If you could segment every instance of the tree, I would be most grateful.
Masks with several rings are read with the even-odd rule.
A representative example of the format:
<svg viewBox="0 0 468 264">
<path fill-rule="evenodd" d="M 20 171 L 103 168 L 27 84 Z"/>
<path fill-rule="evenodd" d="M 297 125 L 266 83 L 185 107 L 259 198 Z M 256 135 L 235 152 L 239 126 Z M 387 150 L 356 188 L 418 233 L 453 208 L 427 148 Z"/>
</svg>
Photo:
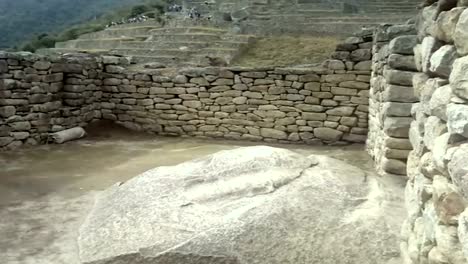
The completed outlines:
<svg viewBox="0 0 468 264">
<path fill-rule="evenodd" d="M 135 17 L 151 10 L 152 9 L 148 6 L 144 5 L 136 5 L 138 6 L 134 6 L 132 9 L 129 17 Z"/>
</svg>

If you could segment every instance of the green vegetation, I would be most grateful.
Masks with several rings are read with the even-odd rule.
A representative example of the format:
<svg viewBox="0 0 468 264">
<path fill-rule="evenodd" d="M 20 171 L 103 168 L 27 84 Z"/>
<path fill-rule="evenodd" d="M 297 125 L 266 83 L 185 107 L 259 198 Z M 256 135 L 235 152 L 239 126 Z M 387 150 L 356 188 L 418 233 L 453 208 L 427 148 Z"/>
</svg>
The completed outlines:
<svg viewBox="0 0 468 264">
<path fill-rule="evenodd" d="M 321 37 L 304 37 L 283 36 L 279 37 L 271 37 L 261 38 L 232 63 L 236 65 L 249 66 L 267 66 L 271 65 L 286 66 L 317 63 L 327 59 L 334 49 L 340 40 L 336 37 L 329 37 L 325 36 Z"/>
<path fill-rule="evenodd" d="M 143 14 L 151 18 L 158 18 L 163 11 L 166 5 L 166 0 L 51 0 L 17 0 L 13 1 L 0 1 L 0 45 L 0 49 L 5 48 L 10 48 L 30 51 L 34 51 L 40 48 L 49 48 L 54 46 L 56 42 L 74 39 L 83 34 L 101 30 L 112 21 L 119 21 L 124 18 L 128 18 Z"/>
</svg>

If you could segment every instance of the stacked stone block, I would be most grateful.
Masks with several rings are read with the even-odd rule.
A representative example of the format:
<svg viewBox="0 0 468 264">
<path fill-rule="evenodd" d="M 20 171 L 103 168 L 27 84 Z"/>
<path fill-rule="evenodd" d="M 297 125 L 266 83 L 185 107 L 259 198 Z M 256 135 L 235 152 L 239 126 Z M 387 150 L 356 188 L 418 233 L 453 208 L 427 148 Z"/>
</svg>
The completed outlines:
<svg viewBox="0 0 468 264">
<path fill-rule="evenodd" d="M 95 118 L 99 118 L 100 104 L 96 104 L 99 100 L 100 75 L 101 67 L 96 58 L 76 58 L 72 57 L 66 58 L 41 57 L 30 54 L 24 54 L 0 53 L 0 149 L 13 149 L 25 144 L 33 145 L 46 142 L 50 133 L 77 126 L 83 126 Z"/>
<path fill-rule="evenodd" d="M 0 61 L 2 82 L 1 120 L 1 148 L 13 149 L 26 142 L 33 144 L 46 142 L 50 133 L 76 126 L 84 126 L 93 120 L 102 119 L 113 120 L 131 129 L 163 135 L 237 139 L 257 141 L 288 143 L 344 143 L 365 142 L 368 124 L 367 120 L 372 38 L 371 34 L 363 32 L 357 36 L 349 38 L 338 47 L 332 58 L 320 65 L 297 68 L 191 68 L 131 71 L 127 69 L 128 59 L 113 56 L 93 57 L 86 56 L 70 57 L 41 57 L 28 54 L 3 54 Z M 11 58 L 18 57 L 16 61 Z"/>
<path fill-rule="evenodd" d="M 208 137 L 251 140 L 271 142 L 303 142 L 307 143 L 320 142 L 330 143 L 343 142 L 364 142 L 367 134 L 367 102 L 369 70 L 345 70 L 345 63 L 338 60 L 329 60 L 326 66 L 306 69 L 285 69 L 207 68 L 182 70 L 176 76 L 170 77 L 139 73 L 122 75 L 115 74 L 104 80 L 103 95 L 110 103 L 103 103 L 103 117 L 114 120 L 130 128 L 166 135 Z"/>
<path fill-rule="evenodd" d="M 409 133 L 411 143 L 414 150 L 409 154 L 407 171 L 409 180 L 406 189 L 406 203 L 408 211 L 408 218 L 402 229 L 403 242 L 401 246 L 405 263 L 417 264 L 421 263 L 446 264 L 457 264 L 468 263 L 468 213 L 466 209 L 468 194 L 468 84 L 468 12 L 466 1 L 458 1 L 458 5 L 444 1 L 424 8 L 418 21 L 418 43 L 414 49 L 416 65 L 419 72 L 413 79 L 415 95 L 419 98 L 420 102 L 414 105 L 412 111 L 413 119 Z"/>
<path fill-rule="evenodd" d="M 170 76 L 162 74 L 163 71 L 125 73 L 108 66 L 102 86 L 103 96 L 102 110 L 103 118 L 113 120 L 129 128 L 164 135 L 236 139 L 271 142 L 290 143 L 336 143 L 365 142 L 367 130 L 368 95 L 371 59 L 371 36 L 351 37 L 337 49 L 332 58 L 320 66 L 305 68 L 205 68 L 181 69 L 177 74 Z"/>
<path fill-rule="evenodd" d="M 409 127 L 412 120 L 411 115 L 412 104 L 420 100 L 415 96 L 412 84 L 413 76 L 417 70 L 414 60 L 413 49 L 417 42 L 417 38 L 414 25 L 397 25 L 393 26 L 383 25 L 376 29 L 375 36 L 372 76 L 370 94 L 370 112 L 369 116 L 370 130 L 367 145 L 370 155 L 374 158 L 377 170 L 382 174 L 406 175 L 406 163 L 409 153 L 412 149 L 408 136 Z"/>
</svg>

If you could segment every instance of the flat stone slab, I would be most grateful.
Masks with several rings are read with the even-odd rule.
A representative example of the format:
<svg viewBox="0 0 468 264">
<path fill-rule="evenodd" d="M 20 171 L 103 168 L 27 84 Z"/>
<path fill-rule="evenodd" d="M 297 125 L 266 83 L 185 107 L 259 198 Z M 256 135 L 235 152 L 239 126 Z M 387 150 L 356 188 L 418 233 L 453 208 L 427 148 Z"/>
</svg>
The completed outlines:
<svg viewBox="0 0 468 264">
<path fill-rule="evenodd" d="M 259 146 L 219 152 L 209 156 L 170 167 L 159 167 L 146 172 L 122 184 L 117 184 L 99 195 L 93 209 L 82 226 L 78 241 L 82 263 L 105 264 L 127 263 L 150 264 L 160 263 L 225 264 L 242 264 L 305 263 L 337 264 L 341 263 L 380 264 L 398 263 L 399 251 L 398 245 L 399 221 L 388 221 L 387 217 L 390 213 L 386 210 L 385 193 L 379 183 L 360 169 L 341 161 L 323 156 L 304 156 L 288 150 Z"/>
</svg>

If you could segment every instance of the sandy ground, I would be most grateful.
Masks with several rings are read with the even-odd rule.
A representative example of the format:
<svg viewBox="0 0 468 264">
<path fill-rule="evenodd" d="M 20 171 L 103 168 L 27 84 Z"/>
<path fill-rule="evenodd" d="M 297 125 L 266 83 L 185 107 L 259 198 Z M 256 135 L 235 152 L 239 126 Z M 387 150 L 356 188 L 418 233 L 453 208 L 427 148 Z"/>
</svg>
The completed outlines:
<svg viewBox="0 0 468 264">
<path fill-rule="evenodd" d="M 237 142 L 156 137 L 148 135 L 130 133 L 117 129 L 93 129 L 91 137 L 62 145 L 52 145 L 38 146 L 0 154 L 0 263 L 9 264 L 79 264 L 76 240 L 79 227 L 88 211 L 92 207 L 95 194 L 109 186 L 131 178 L 151 168 L 176 164 L 222 150 L 256 144 Z M 372 162 L 361 146 L 333 147 L 294 145 L 280 145 L 301 153 L 327 155 L 346 161 L 367 171 L 370 176 L 374 177 L 375 173 L 372 169 Z M 404 220 L 403 197 L 403 189 L 404 179 L 381 179 L 382 184 L 386 185 L 388 192 L 388 206 L 392 208 L 388 216 L 393 218 L 396 226 Z"/>
</svg>

